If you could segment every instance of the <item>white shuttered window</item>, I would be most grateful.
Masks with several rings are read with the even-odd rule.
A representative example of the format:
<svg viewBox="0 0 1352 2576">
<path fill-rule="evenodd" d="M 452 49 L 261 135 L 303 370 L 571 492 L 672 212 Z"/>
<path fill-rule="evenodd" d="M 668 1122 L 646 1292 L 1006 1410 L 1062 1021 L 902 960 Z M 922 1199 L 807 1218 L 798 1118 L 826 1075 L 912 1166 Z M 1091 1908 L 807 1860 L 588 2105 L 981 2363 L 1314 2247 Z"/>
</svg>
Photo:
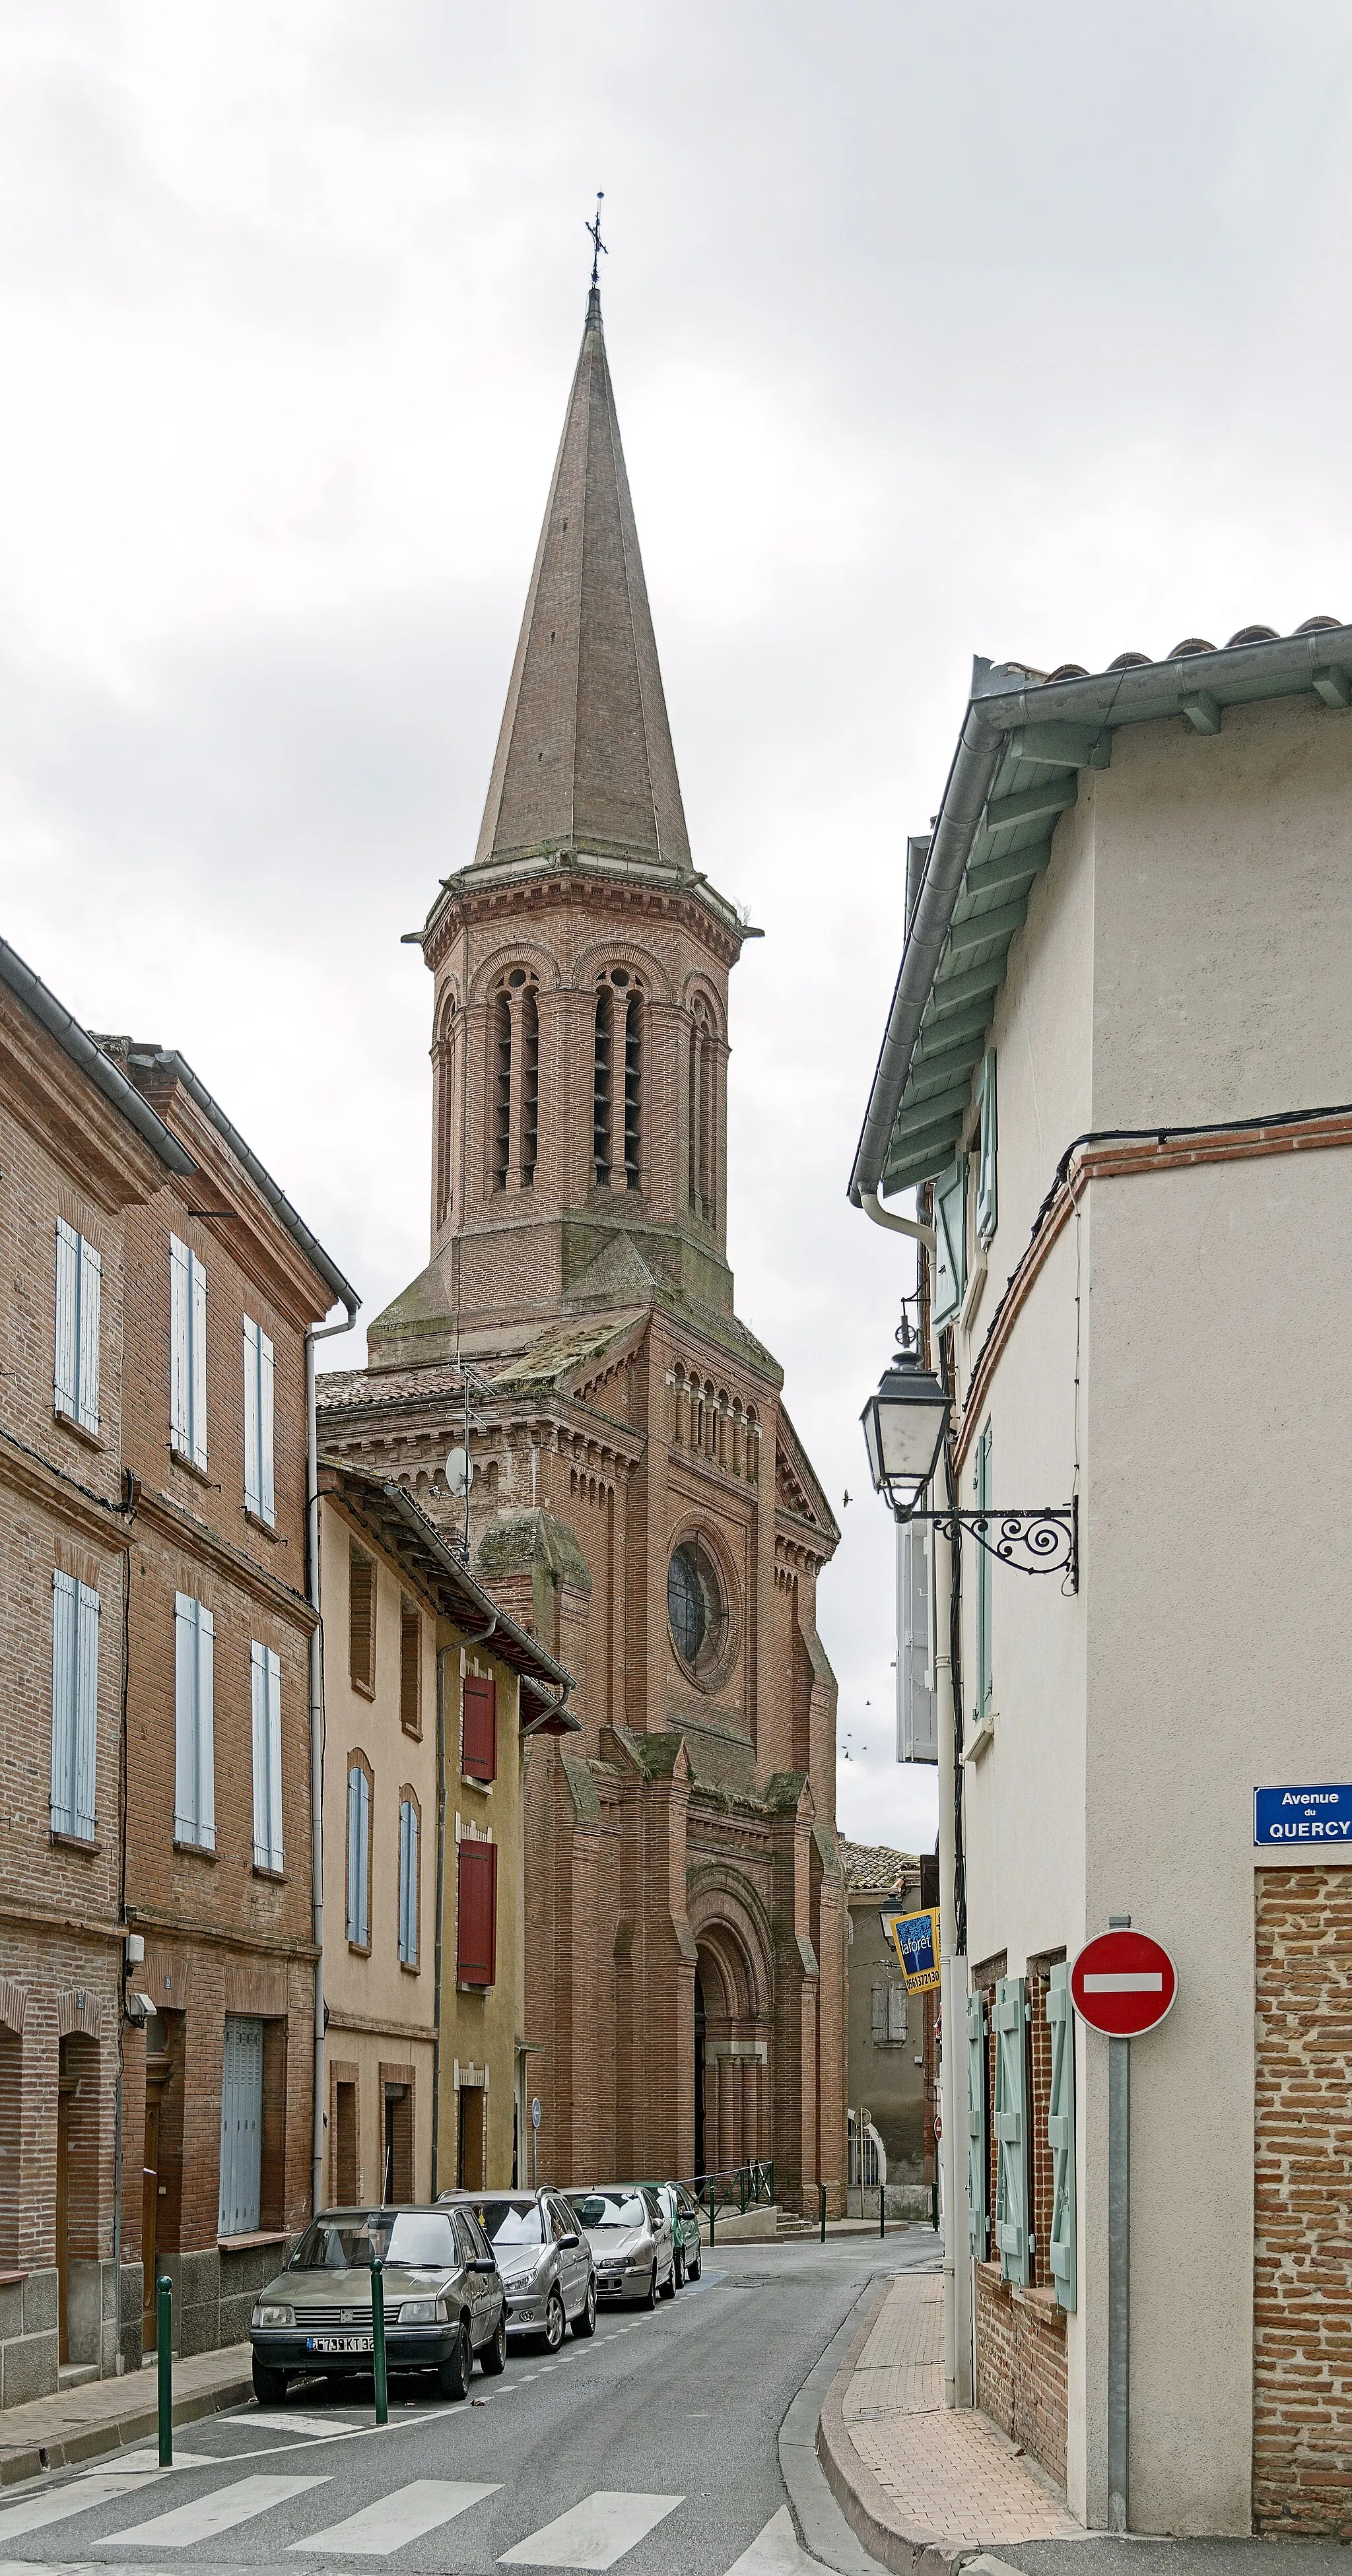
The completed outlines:
<svg viewBox="0 0 1352 2576">
<path fill-rule="evenodd" d="M 243 1322 L 245 1507 L 271 1527 L 274 1521 L 274 1348 L 270 1339 L 252 1319 L 246 1316 Z"/>
<path fill-rule="evenodd" d="M 176 1755 L 174 1840 L 215 1850 L 214 1785 L 214 1623 L 211 1611 L 191 1596 L 175 1594 Z"/>
<path fill-rule="evenodd" d="M 402 1965 L 415 1968 L 418 1964 L 419 1896 L 419 1821 L 417 1809 L 412 1800 L 404 1799 L 400 1806 L 399 1883 L 399 1958 Z"/>
<path fill-rule="evenodd" d="M 99 1617 L 99 1594 L 58 1568 L 53 1574 L 53 1662 L 50 1814 L 52 1831 L 89 1840 L 94 1839 Z"/>
<path fill-rule="evenodd" d="M 369 1943 L 370 1782 L 360 1764 L 354 1764 L 349 1771 L 348 1797 L 347 1908 L 347 1938 L 350 1945 L 365 1948 Z"/>
<path fill-rule="evenodd" d="M 281 1788 L 280 1666 L 277 1654 L 256 1640 L 251 1643 L 254 1847 L 254 1866 L 281 1872 L 284 1865 Z"/>
<path fill-rule="evenodd" d="M 207 1464 L 206 1351 L 206 1272 L 197 1255 L 171 1234 L 171 1448 L 204 1471 Z"/>
<path fill-rule="evenodd" d="M 56 1219 L 54 1409 L 96 1436 L 99 1429 L 99 1336 L 101 1283 L 101 1258 L 98 1252 L 62 1218 Z"/>
<path fill-rule="evenodd" d="M 263 2025 L 259 2019 L 226 2016 L 222 2073 L 218 2236 L 228 2238 L 257 2232 L 260 2223 L 263 2072 Z"/>
</svg>

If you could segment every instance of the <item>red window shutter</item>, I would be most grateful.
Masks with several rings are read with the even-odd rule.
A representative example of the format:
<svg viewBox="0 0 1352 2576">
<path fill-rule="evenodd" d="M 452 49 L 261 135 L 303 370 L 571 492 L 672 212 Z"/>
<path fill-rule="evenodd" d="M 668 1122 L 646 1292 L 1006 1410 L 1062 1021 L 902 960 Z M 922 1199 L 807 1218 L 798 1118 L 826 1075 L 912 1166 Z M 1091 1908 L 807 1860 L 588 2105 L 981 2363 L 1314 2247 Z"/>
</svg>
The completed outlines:
<svg viewBox="0 0 1352 2576">
<path fill-rule="evenodd" d="M 462 1770 L 464 1776 L 490 1783 L 496 1778 L 497 1747 L 496 1683 L 494 1679 L 470 1674 L 464 1679 L 463 1716 Z"/>
<path fill-rule="evenodd" d="M 457 1973 L 460 1983 L 486 1987 L 494 1984 L 496 1969 L 496 1899 L 498 1850 L 496 1844 L 485 1841 L 462 1840 L 459 1847 Z"/>
</svg>

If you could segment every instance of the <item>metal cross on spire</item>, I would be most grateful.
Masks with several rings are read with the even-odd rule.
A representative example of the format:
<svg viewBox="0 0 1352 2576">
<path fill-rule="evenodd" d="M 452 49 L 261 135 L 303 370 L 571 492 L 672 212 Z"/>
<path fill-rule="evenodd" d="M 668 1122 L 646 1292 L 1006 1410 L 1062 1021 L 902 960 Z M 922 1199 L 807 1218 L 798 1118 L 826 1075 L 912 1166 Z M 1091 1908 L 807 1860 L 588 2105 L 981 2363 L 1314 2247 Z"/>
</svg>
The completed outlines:
<svg viewBox="0 0 1352 2576">
<path fill-rule="evenodd" d="M 605 192 L 598 189 L 596 215 L 592 222 L 583 227 L 593 242 L 593 258 L 590 284 L 594 290 L 599 286 L 599 256 L 608 254 L 608 248 L 601 239 L 601 225 L 600 208 Z"/>
</svg>

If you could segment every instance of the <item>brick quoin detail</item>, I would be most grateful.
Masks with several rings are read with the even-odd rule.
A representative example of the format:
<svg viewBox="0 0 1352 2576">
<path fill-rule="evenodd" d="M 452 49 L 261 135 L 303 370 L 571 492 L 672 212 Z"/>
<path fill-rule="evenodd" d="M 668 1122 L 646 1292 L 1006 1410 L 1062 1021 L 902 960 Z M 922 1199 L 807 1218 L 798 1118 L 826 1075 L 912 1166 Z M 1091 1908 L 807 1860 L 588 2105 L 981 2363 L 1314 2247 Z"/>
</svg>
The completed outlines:
<svg viewBox="0 0 1352 2576">
<path fill-rule="evenodd" d="M 1255 2201 L 1253 2512 L 1255 2530 L 1265 2535 L 1352 2539 L 1352 1869 L 1260 1870 L 1256 1882 Z"/>
</svg>

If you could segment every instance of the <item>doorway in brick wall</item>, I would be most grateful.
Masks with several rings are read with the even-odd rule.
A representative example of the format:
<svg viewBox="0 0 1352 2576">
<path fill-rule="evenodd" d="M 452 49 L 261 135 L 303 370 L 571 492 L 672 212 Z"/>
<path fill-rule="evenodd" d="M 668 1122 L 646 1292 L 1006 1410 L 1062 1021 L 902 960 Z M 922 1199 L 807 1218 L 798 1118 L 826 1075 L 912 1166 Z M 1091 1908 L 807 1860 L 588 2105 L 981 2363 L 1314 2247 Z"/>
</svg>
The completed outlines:
<svg viewBox="0 0 1352 2576">
<path fill-rule="evenodd" d="M 476 2086 L 460 2086 L 458 2100 L 457 2180 L 460 2188 L 482 2189 L 486 2183 L 486 2101 L 484 2088 Z"/>
<path fill-rule="evenodd" d="M 71 2266 L 75 2260 L 97 2257 L 99 2250 L 98 2226 L 99 2132 L 98 2111 L 99 2051 L 96 2040 L 77 2032 L 62 2038 L 59 2045 L 56 2183 L 56 2259 L 59 2293 L 59 2364 L 71 2361 L 70 2314 Z"/>
<path fill-rule="evenodd" d="M 170 2126 L 164 2098 L 175 2078 L 167 2020 L 155 2013 L 146 2024 L 146 2085 L 142 2177 L 142 2223 L 141 2234 L 143 2281 L 142 2352 L 155 2351 L 157 2338 L 155 2286 L 160 2253 L 168 2248 L 165 2205 L 169 2192 L 169 2154 Z"/>
<path fill-rule="evenodd" d="M 386 2082 L 384 2088 L 383 2121 L 382 2197 L 388 2203 L 407 2202 L 415 2198 L 412 2086 L 404 2082 Z"/>
</svg>

